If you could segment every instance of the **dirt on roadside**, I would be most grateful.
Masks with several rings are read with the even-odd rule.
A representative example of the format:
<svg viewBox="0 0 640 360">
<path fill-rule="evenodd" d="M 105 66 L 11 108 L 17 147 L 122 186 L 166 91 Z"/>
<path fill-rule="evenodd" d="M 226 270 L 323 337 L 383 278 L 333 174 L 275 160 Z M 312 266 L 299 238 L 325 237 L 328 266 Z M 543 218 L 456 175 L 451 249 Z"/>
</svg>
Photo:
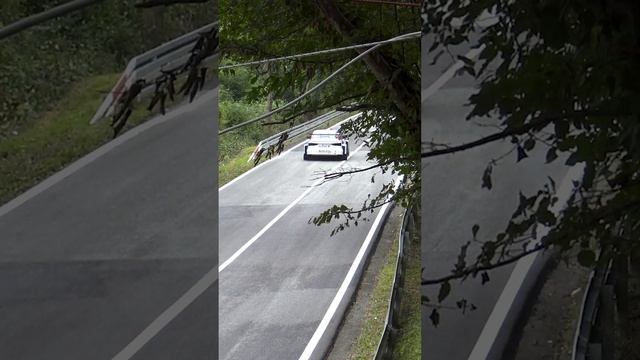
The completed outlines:
<svg viewBox="0 0 640 360">
<path fill-rule="evenodd" d="M 332 348 L 325 359 L 330 360 L 344 360 L 351 359 L 353 354 L 353 348 L 357 341 L 364 325 L 369 304 L 370 299 L 377 281 L 378 275 L 385 264 L 392 244 L 394 240 L 398 235 L 402 224 L 403 208 L 397 206 L 392 209 L 379 240 L 372 252 L 369 262 L 366 267 L 353 299 L 340 326 Z M 385 319 L 380 319 L 383 323 Z"/>
<path fill-rule="evenodd" d="M 533 301 L 529 312 L 524 315 L 518 344 L 505 354 L 504 360 L 567 360 L 571 359 L 574 337 L 577 325 L 584 293 L 587 286 L 590 270 L 578 264 L 575 256 L 570 255 L 565 259 L 552 259 L 550 266 L 543 279 L 537 296 Z"/>
</svg>

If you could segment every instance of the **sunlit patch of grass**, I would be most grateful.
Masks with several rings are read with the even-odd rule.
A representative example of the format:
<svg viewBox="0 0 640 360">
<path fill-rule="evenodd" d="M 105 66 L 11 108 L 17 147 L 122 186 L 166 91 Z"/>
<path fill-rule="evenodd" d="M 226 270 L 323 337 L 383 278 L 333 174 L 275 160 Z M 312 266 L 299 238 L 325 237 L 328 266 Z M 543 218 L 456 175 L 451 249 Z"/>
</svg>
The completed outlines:
<svg viewBox="0 0 640 360">
<path fill-rule="evenodd" d="M 353 349 L 350 360 L 368 360 L 373 358 L 377 349 L 378 344 L 384 330 L 384 326 L 387 314 L 389 299 L 392 289 L 395 273 L 398 248 L 398 239 L 394 236 L 394 240 L 387 256 L 386 262 L 380 272 L 367 307 L 363 328 Z"/>
<path fill-rule="evenodd" d="M 400 321 L 401 321 L 399 333 L 396 341 L 394 344 L 394 359 L 405 360 L 417 360 L 421 359 L 421 302 L 420 289 L 421 275 L 420 238 L 416 236 L 410 241 L 406 241 L 405 246 L 408 246 L 405 250 L 407 254 L 404 287 L 402 294 L 401 312 Z"/>
<path fill-rule="evenodd" d="M 255 148 L 256 147 L 246 147 L 239 152 L 235 157 L 229 157 L 218 164 L 219 168 L 219 177 L 218 182 L 220 187 L 253 167 L 253 162 L 248 160 Z"/>
<path fill-rule="evenodd" d="M 0 204 L 5 203 L 73 162 L 112 139 L 112 130 L 108 125 L 110 118 L 92 125 L 88 123 L 103 100 L 104 94 L 112 89 L 120 74 L 104 74 L 85 79 L 76 83 L 69 92 L 52 110 L 42 114 L 29 128 L 10 138 L 0 141 Z M 151 114 L 146 109 L 147 101 L 135 102 L 134 110 L 128 122 L 127 128 L 137 125 L 150 118 Z"/>
</svg>

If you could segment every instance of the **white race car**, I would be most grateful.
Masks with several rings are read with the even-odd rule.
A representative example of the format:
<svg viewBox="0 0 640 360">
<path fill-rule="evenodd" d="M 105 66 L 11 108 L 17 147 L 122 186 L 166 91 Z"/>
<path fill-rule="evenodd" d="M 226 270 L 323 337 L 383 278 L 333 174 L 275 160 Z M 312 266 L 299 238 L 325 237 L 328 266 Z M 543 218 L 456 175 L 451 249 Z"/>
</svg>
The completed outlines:
<svg viewBox="0 0 640 360">
<path fill-rule="evenodd" d="M 308 160 L 314 156 L 329 156 L 338 157 L 343 160 L 347 159 L 349 155 L 349 146 L 348 139 L 341 134 L 336 130 L 324 129 L 326 130 L 316 130 L 309 136 L 309 140 L 305 143 L 303 159 Z"/>
</svg>

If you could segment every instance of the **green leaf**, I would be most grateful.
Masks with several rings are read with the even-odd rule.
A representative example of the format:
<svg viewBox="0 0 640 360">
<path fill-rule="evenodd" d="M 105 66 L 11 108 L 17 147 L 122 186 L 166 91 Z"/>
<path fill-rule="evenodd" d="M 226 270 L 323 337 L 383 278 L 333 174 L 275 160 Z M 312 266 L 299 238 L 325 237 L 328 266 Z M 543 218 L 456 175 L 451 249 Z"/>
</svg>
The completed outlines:
<svg viewBox="0 0 640 360">
<path fill-rule="evenodd" d="M 584 249 L 579 252 L 577 256 L 577 260 L 581 265 L 586 267 L 590 267 L 594 265 L 596 261 L 596 257 L 595 253 L 591 250 L 587 249 Z"/>
<path fill-rule="evenodd" d="M 517 148 L 517 162 L 519 162 L 523 159 L 528 157 L 527 153 L 526 152 L 522 147 L 518 145 Z"/>
<path fill-rule="evenodd" d="M 492 182 L 491 178 L 492 170 L 492 164 L 490 163 L 485 169 L 482 178 L 482 188 L 486 188 L 489 190 L 493 189 L 492 188 Z"/>
<path fill-rule="evenodd" d="M 458 55 L 457 58 L 464 63 L 465 66 L 472 67 L 474 66 L 474 62 L 470 59 L 462 55 Z"/>
<path fill-rule="evenodd" d="M 429 317 L 429 318 L 434 326 L 435 327 L 437 327 L 439 324 L 440 316 L 438 310 L 434 308 L 431 313 Z"/>
<path fill-rule="evenodd" d="M 552 190 L 555 194 L 556 190 L 556 184 L 554 180 L 549 176 L 546 177 L 549 179 L 552 189 Z"/>
<path fill-rule="evenodd" d="M 524 142 L 523 147 L 526 151 L 531 151 L 535 146 L 536 142 L 533 138 L 529 138 Z"/>
<path fill-rule="evenodd" d="M 557 137 L 560 138 L 565 138 L 567 135 L 569 131 L 569 122 L 566 120 L 559 120 L 554 122 L 555 132 Z"/>
<path fill-rule="evenodd" d="M 483 285 L 488 282 L 490 281 L 489 275 L 486 271 L 481 274 L 481 284 Z"/>
<path fill-rule="evenodd" d="M 556 148 L 555 147 L 551 147 L 547 152 L 546 157 L 546 163 L 550 163 L 552 162 L 558 157 Z"/>
<path fill-rule="evenodd" d="M 568 158 L 565 163 L 565 165 L 569 166 L 573 166 L 579 161 L 579 157 L 577 153 L 578 152 L 573 152 Z"/>
<path fill-rule="evenodd" d="M 449 282 L 447 280 L 440 285 L 440 287 L 438 295 L 438 302 L 440 303 L 449 295 L 451 288 L 451 286 Z"/>
</svg>

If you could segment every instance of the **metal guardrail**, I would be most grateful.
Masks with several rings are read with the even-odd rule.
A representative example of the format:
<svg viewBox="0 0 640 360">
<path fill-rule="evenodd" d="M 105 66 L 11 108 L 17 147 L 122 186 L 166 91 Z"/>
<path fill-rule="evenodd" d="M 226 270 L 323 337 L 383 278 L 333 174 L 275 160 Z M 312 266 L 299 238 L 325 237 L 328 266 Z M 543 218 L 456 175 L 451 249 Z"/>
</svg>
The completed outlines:
<svg viewBox="0 0 640 360">
<path fill-rule="evenodd" d="M 620 265 L 613 257 L 604 265 L 598 265 L 591 271 L 586 289 L 582 301 L 578 320 L 574 336 L 571 360 L 603 360 L 614 359 L 615 340 L 613 335 L 615 326 L 616 309 L 614 289 L 618 280 L 613 273 L 615 267 Z M 626 223 L 622 220 L 615 225 L 618 236 L 624 236 L 625 227 Z M 597 257 L 601 258 L 606 251 L 598 248 Z M 615 270 L 620 271 L 619 267 Z"/>
<path fill-rule="evenodd" d="M 334 110 L 319 116 L 304 123 L 302 123 L 291 128 L 275 134 L 259 142 L 248 161 L 254 160 L 256 155 L 262 150 L 264 150 L 278 143 L 279 139 L 284 133 L 288 133 L 288 137 L 291 138 L 299 135 L 316 128 L 329 121 L 337 117 L 346 113 L 346 112 Z"/>
<path fill-rule="evenodd" d="M 406 264 L 405 240 L 410 238 L 411 234 L 411 229 L 415 229 L 415 216 L 414 212 L 416 209 L 413 205 L 405 210 L 399 238 L 398 255 L 396 261 L 396 269 L 385 320 L 384 330 L 379 341 L 374 359 L 377 360 L 385 360 L 392 359 L 393 356 L 391 342 L 393 338 L 397 333 L 399 325 L 399 320 L 401 303 L 399 293 L 402 289 L 404 285 L 404 279 Z"/>
<path fill-rule="evenodd" d="M 154 79 L 161 74 L 160 69 L 175 67 L 184 63 L 190 55 L 190 52 L 198 39 L 199 34 L 210 30 L 218 25 L 217 21 L 174 39 L 131 59 L 121 76 L 111 91 L 105 97 L 102 103 L 94 115 L 90 122 L 92 124 L 110 115 L 113 111 L 113 106 L 117 101 L 122 92 L 138 79 Z M 153 82 L 149 82 L 147 86 L 142 92 L 143 94 L 152 90 L 154 86 Z M 207 58 L 207 62 L 212 60 L 214 56 Z"/>
<path fill-rule="evenodd" d="M 597 315 L 599 311 L 601 294 L 603 288 L 606 284 L 609 275 L 611 264 L 605 268 L 596 268 L 590 273 L 588 285 L 583 298 L 577 327 L 574 340 L 572 355 L 572 360 L 585 360 L 589 359 L 590 347 L 592 331 L 597 325 Z"/>
</svg>

